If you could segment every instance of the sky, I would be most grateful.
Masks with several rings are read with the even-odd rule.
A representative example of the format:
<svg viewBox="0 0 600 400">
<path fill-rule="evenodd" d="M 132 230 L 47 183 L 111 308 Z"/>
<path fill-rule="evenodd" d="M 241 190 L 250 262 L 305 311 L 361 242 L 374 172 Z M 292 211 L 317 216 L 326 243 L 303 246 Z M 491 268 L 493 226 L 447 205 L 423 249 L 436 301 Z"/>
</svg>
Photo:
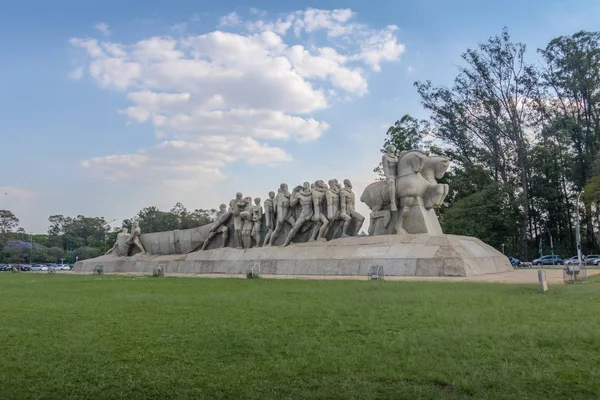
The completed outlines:
<svg viewBox="0 0 600 400">
<path fill-rule="evenodd" d="M 227 202 L 238 192 L 263 199 L 283 181 L 291 187 L 308 181 L 351 178 L 358 199 L 364 187 L 377 178 L 372 171 L 381 158 L 380 149 L 388 127 L 407 113 L 420 118 L 427 117 L 412 83 L 429 79 L 436 85 L 452 85 L 462 53 L 507 27 L 513 40 L 527 44 L 530 62 L 537 62 L 536 50 L 555 37 L 600 28 L 600 3 L 596 0 L 563 1 L 537 0 L 491 2 L 482 0 L 362 1 L 238 1 L 88 0 L 5 0 L 0 9 L 0 206 L 14 212 L 27 232 L 46 233 L 50 214 L 102 216 L 115 227 L 145 206 L 155 206 L 167 210 L 180 201 L 189 209 L 210 209 Z M 368 208 L 358 203 L 358 211 L 368 217 Z"/>
</svg>

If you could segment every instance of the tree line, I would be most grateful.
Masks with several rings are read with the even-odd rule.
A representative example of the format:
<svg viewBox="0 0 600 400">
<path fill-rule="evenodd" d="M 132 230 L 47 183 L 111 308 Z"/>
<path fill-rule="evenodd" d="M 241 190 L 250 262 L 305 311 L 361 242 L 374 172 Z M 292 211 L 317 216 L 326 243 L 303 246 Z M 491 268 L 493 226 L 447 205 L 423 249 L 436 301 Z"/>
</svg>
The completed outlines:
<svg viewBox="0 0 600 400">
<path fill-rule="evenodd" d="M 598 154 L 600 135 L 600 32 L 581 32 L 552 39 L 545 48 L 537 49 L 537 63 L 529 63 L 526 44 L 513 42 L 506 28 L 500 33 L 461 55 L 464 62 L 450 86 L 438 85 L 429 80 L 415 82 L 414 86 L 429 117 L 421 121 L 407 114 L 388 129 L 384 145 L 392 143 L 400 150 L 422 147 L 433 153 L 450 157 L 453 164 L 443 180 L 451 186 L 446 203 L 439 211 L 444 232 L 475 236 L 496 247 L 524 259 L 535 258 L 541 252 L 549 255 L 551 237 L 555 252 L 564 256 L 576 254 L 575 234 L 577 199 L 581 194 L 582 253 L 592 253 L 598 248 L 596 234 L 600 226 L 600 163 Z"/>
<path fill-rule="evenodd" d="M 0 210 L 0 263 L 35 263 L 60 262 L 62 258 L 66 263 L 97 257 L 105 252 L 114 244 L 117 234 L 121 227 L 111 228 L 110 223 L 103 217 L 88 217 L 81 215 L 74 217 L 59 215 L 52 215 L 48 217 L 49 225 L 47 234 L 29 234 L 23 228 L 19 226 L 20 222 L 16 215 L 8 210 Z M 123 220 L 121 226 L 130 229 L 133 222 L 137 220 L 143 233 L 158 232 L 179 229 L 187 229 L 207 224 L 213 221 L 216 210 L 209 210 L 197 209 L 190 212 L 182 203 L 178 203 L 168 211 L 162 211 L 155 207 L 146 207 L 139 211 L 134 217 Z"/>
</svg>

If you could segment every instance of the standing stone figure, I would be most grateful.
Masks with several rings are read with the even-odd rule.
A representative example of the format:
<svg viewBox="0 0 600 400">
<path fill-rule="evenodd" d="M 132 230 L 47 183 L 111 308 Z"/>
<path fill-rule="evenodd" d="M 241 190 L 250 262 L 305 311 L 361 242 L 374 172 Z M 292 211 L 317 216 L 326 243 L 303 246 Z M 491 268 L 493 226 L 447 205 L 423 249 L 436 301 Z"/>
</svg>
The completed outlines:
<svg viewBox="0 0 600 400">
<path fill-rule="evenodd" d="M 251 247 L 251 234 L 254 223 L 252 217 L 253 210 L 252 199 L 251 197 L 247 197 L 244 199 L 245 203 L 244 208 L 240 215 L 242 219 L 242 245 L 245 250 Z"/>
<path fill-rule="evenodd" d="M 256 248 L 261 246 L 261 230 L 263 213 L 263 209 L 260 204 L 261 199 L 257 197 L 254 200 L 255 206 L 252 207 L 252 217 L 253 225 L 251 233 L 252 238 L 254 238 L 256 244 Z"/>
<path fill-rule="evenodd" d="M 125 256 L 128 254 L 122 254 L 123 252 L 119 250 L 119 237 L 125 236 L 129 236 L 128 229 L 124 227 L 123 227 L 121 231 L 117 235 L 117 237 L 113 247 L 106 252 L 105 255 L 114 254 L 116 253 L 117 256 Z"/>
<path fill-rule="evenodd" d="M 344 179 L 344 188 L 340 191 L 341 217 L 344 221 L 342 232 L 342 237 L 348 236 L 347 231 L 351 220 L 354 220 L 355 224 L 355 228 L 352 236 L 357 236 L 364 221 L 364 217 L 355 210 L 355 195 L 352 190 L 353 186 L 349 179 Z"/>
<path fill-rule="evenodd" d="M 233 218 L 234 226 L 234 235 L 236 242 L 236 248 L 241 249 L 242 247 L 242 233 L 243 221 L 241 216 L 241 212 L 245 209 L 246 203 L 241 192 L 238 192 L 235 199 L 231 200 L 229 206 L 231 214 Z"/>
<path fill-rule="evenodd" d="M 331 229 L 335 221 L 341 219 L 340 214 L 340 186 L 337 179 L 332 179 L 328 181 L 329 185 L 329 189 L 326 193 L 327 211 L 327 218 L 329 219 L 330 223 L 329 229 Z"/>
<path fill-rule="evenodd" d="M 271 235 L 269 245 L 273 245 L 280 232 L 286 220 L 290 225 L 294 226 L 295 222 L 294 218 L 291 214 L 290 200 L 291 196 L 287 184 L 283 183 L 280 186 L 280 191 L 277 195 L 275 199 L 276 219 L 276 224 L 275 229 Z"/>
<path fill-rule="evenodd" d="M 139 227 L 139 225 L 138 221 L 134 221 L 133 224 L 132 228 L 132 232 L 126 244 L 130 247 L 129 248 L 128 254 L 130 254 L 132 249 L 136 246 L 140 251 L 140 253 L 146 253 L 146 252 L 140 240 L 141 230 Z"/>
<path fill-rule="evenodd" d="M 314 182 L 314 189 L 312 190 L 312 194 L 314 210 L 313 220 L 316 224 L 311 234 L 310 241 L 319 240 L 326 240 L 325 236 L 329 227 L 330 221 L 326 215 L 326 199 L 327 187 L 321 179 Z"/>
<path fill-rule="evenodd" d="M 383 155 L 382 160 L 382 166 L 385 177 L 388 187 L 389 196 L 390 202 L 390 211 L 397 211 L 396 198 L 396 183 L 397 173 L 398 157 L 396 154 L 396 147 L 390 144 L 385 148 L 386 154 Z"/>
<path fill-rule="evenodd" d="M 301 208 L 301 211 L 299 216 L 289 233 L 283 245 L 284 246 L 288 245 L 302 226 L 307 222 L 311 221 L 313 214 L 313 197 L 309 182 L 304 182 L 304 185 L 295 187 L 291 196 L 290 205 L 292 207 L 299 203 Z"/>
<path fill-rule="evenodd" d="M 273 231 L 274 225 L 274 216 L 275 212 L 274 203 L 275 194 L 272 190 L 269 193 L 269 198 L 264 201 L 264 213 L 265 217 L 266 233 L 264 241 L 265 245 L 269 243 L 270 237 Z"/>
<path fill-rule="evenodd" d="M 231 212 L 227 212 L 227 207 L 225 204 L 221 204 L 215 220 L 209 231 L 209 235 L 205 240 L 202 246 L 202 250 L 206 250 L 212 238 L 218 233 L 222 233 L 222 242 L 221 247 L 225 247 L 227 242 L 228 236 L 228 230 L 227 223 L 231 216 Z"/>
</svg>

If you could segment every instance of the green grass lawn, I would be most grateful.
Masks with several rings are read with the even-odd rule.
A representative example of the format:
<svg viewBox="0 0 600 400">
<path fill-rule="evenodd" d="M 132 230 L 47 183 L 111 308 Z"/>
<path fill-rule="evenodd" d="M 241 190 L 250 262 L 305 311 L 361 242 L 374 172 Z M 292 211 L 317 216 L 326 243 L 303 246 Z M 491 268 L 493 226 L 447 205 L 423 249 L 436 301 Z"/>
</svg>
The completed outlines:
<svg viewBox="0 0 600 400">
<path fill-rule="evenodd" d="M 553 285 L 544 296 L 536 292 L 537 286 L 476 283 L 206 279 L 0 273 L 0 399 L 179 399 L 538 399 L 597 399 L 600 394 L 600 281 L 594 279 L 587 285 Z"/>
</svg>

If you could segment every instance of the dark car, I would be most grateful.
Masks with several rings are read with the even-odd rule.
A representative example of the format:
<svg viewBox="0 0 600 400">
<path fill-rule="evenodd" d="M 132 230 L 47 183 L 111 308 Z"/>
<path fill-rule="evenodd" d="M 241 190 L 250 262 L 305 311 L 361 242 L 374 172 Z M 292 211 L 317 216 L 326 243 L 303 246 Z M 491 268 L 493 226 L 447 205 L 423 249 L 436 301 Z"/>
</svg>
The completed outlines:
<svg viewBox="0 0 600 400">
<path fill-rule="evenodd" d="M 31 266 L 29 265 L 20 265 L 19 268 L 21 271 L 29 271 L 31 270 Z"/>
<path fill-rule="evenodd" d="M 6 264 L 0 264 L 0 271 L 9 271 L 13 268 L 10 265 Z"/>
<path fill-rule="evenodd" d="M 563 264 L 563 260 L 561 256 L 557 255 L 551 256 L 553 255 L 548 255 L 537 259 L 533 260 L 532 264 L 535 265 L 561 265 Z"/>
</svg>

